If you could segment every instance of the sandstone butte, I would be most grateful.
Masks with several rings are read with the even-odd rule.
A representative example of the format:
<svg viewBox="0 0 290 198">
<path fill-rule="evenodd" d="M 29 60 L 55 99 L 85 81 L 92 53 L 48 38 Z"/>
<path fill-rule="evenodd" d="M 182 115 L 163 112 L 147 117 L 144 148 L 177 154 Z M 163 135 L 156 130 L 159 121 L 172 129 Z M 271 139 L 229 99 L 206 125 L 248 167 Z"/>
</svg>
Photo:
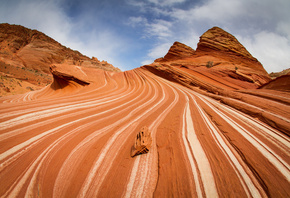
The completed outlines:
<svg viewBox="0 0 290 198">
<path fill-rule="evenodd" d="M 156 60 L 152 64 L 121 73 L 112 66 L 101 66 L 99 61 L 90 59 L 64 47 L 39 32 L 21 27 L 1 24 L 10 34 L 1 32 L 1 72 L 17 80 L 37 69 L 43 75 L 40 81 L 47 80 L 48 85 L 39 90 L 17 95 L 0 97 L 0 197 L 7 197 L 290 197 L 290 115 L 289 74 L 272 80 L 262 66 L 238 41 L 234 36 L 217 27 L 212 28 L 203 34 L 196 50 L 178 42 L 174 43 L 165 56 Z M 146 144 L 147 151 L 133 157 L 132 148 L 136 150 Z M 25 82 L 32 84 L 39 76 L 32 73 Z M 10 74 L 2 66 L 3 65 L 10 69 L 16 67 Z M 139 134 L 147 130 L 145 137 Z"/>
</svg>

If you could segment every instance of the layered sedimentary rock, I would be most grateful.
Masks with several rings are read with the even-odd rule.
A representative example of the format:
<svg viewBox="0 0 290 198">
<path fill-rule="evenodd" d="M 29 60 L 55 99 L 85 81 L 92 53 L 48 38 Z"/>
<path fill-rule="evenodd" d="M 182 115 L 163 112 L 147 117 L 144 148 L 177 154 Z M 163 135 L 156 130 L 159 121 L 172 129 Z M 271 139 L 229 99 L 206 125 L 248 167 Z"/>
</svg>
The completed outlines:
<svg viewBox="0 0 290 198">
<path fill-rule="evenodd" d="M 160 62 L 123 72 L 114 72 L 74 65 L 52 64 L 51 69 L 55 82 L 40 90 L 20 95 L 0 97 L 0 197 L 183 197 L 290 197 L 290 138 L 290 93 L 285 89 L 276 89 L 280 80 L 270 82 L 258 90 L 257 83 L 250 75 L 245 74 L 241 58 L 236 60 L 202 53 Z M 213 61 L 212 67 L 207 67 L 207 61 Z M 131 156 L 139 152 L 147 154 Z"/>
<path fill-rule="evenodd" d="M 157 59 L 156 62 L 165 61 L 175 60 L 183 58 L 189 57 L 195 54 L 195 50 L 194 50 L 190 47 L 182 43 L 175 41 L 173 44 L 170 48 L 168 52 L 164 57 L 165 58 Z"/>
<path fill-rule="evenodd" d="M 204 33 L 200 38 L 196 51 L 199 52 L 203 52 L 222 53 L 226 53 L 225 55 L 231 54 L 237 56 L 241 56 L 244 58 L 251 59 L 249 60 L 257 61 L 246 49 L 235 37 L 222 29 L 218 27 L 213 27 Z"/>
<path fill-rule="evenodd" d="M 56 41 L 42 33 L 36 30 L 32 30 L 19 25 L 0 24 L 0 74 L 3 86 L 8 88 L 12 91 L 8 93 L 0 87 L 0 94 L 2 95 L 23 93 L 29 91 L 26 87 L 30 87 L 33 89 L 39 89 L 51 83 L 53 79 L 49 71 L 49 66 L 52 64 L 66 64 L 87 67 L 91 67 L 103 69 L 109 71 L 121 72 L 119 69 L 104 61 L 100 61 L 93 57 L 92 59 L 83 55 L 77 51 L 72 50 L 62 45 Z"/>
<path fill-rule="evenodd" d="M 158 73 L 167 73 L 171 76 L 169 70 L 174 69 L 174 66 L 186 68 L 199 73 L 212 75 L 229 82 L 229 84 L 235 84 L 247 88 L 256 88 L 270 81 L 270 77 L 258 60 L 252 56 L 234 36 L 218 27 L 213 27 L 204 33 L 200 38 L 196 51 L 185 45 L 176 42 L 172 46 L 164 58 L 157 59 L 154 63 L 150 65 L 150 70 L 159 70 Z M 187 81 L 186 84 L 190 83 L 198 86 L 195 80 L 193 80 L 181 75 L 182 79 L 175 76 L 178 81 Z M 201 87 L 203 87 L 205 83 L 201 83 Z"/>
<path fill-rule="evenodd" d="M 288 75 L 283 75 L 276 78 L 267 83 L 266 83 L 259 88 L 261 89 L 268 89 L 275 90 L 286 91 L 290 91 L 290 74 L 286 74 Z"/>
<path fill-rule="evenodd" d="M 133 157 L 137 155 L 144 154 L 148 153 L 152 145 L 152 140 L 151 133 L 145 125 L 137 134 L 136 137 L 134 144 L 134 145 L 131 150 L 131 157 Z"/>
<path fill-rule="evenodd" d="M 279 77 L 283 75 L 290 75 L 290 68 L 286 69 L 282 71 L 278 72 L 273 72 L 268 75 L 273 79 Z"/>
</svg>

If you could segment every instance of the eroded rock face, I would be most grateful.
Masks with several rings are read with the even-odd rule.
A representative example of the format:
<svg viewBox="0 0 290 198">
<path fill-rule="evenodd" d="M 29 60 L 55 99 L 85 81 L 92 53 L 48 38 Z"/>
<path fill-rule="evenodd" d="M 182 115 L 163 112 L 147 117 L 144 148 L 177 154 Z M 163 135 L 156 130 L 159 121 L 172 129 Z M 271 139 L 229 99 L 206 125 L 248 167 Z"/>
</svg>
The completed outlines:
<svg viewBox="0 0 290 198">
<path fill-rule="evenodd" d="M 280 72 L 273 72 L 268 75 L 273 79 L 274 79 L 281 76 L 286 75 L 290 75 L 290 68 L 286 69 Z"/>
<path fill-rule="evenodd" d="M 285 91 L 289 92 L 290 90 L 290 74 L 288 75 L 284 75 L 280 76 L 265 84 L 260 87 L 260 89 L 269 89 L 274 90 Z"/>
<path fill-rule="evenodd" d="M 242 63 L 242 67 L 247 67 L 253 69 L 257 72 L 261 73 L 263 75 L 269 75 L 265 70 L 260 62 L 250 54 L 244 46 L 231 34 L 218 27 L 213 27 L 204 33 L 200 38 L 200 40 L 197 46 L 196 52 L 199 54 L 205 53 L 210 55 L 222 57 L 228 60 Z"/>
<path fill-rule="evenodd" d="M 53 75 L 55 81 L 55 78 L 59 78 L 62 79 L 66 81 L 73 81 L 81 85 L 89 85 L 90 83 L 88 79 L 87 80 L 87 75 L 83 70 L 81 67 L 72 65 L 51 65 L 50 67 L 50 71 Z"/>
<path fill-rule="evenodd" d="M 245 57 L 252 60 L 256 60 L 246 49 L 234 36 L 229 33 L 218 27 L 213 27 L 204 33 L 200 38 L 200 40 L 198 44 L 197 51 L 204 51 L 208 52 L 212 51 L 219 52 L 223 51 L 224 52 L 231 53 Z"/>
<path fill-rule="evenodd" d="M 290 197 L 289 176 L 290 124 L 290 92 L 270 89 L 255 89 L 255 83 L 245 75 L 245 71 L 237 61 L 233 63 L 220 57 L 206 55 L 153 64 L 125 72 L 109 72 L 93 68 L 61 64 L 51 68 L 56 83 L 41 90 L 24 94 L 0 98 L 0 142 L 1 148 L 0 197 L 45 197 L 49 195 L 56 197 L 102 197 L 119 197 L 123 195 L 127 197 L 238 197 Z M 140 122 L 143 126 L 153 126 L 156 130 L 150 134 L 149 130 L 145 127 L 138 131 L 131 131 Z M 209 69 L 205 65 L 207 61 L 213 61 L 213 66 Z M 131 158 L 129 154 L 133 156 L 150 151 L 147 155 Z M 90 82 L 90 85 L 81 85 L 80 81 Z"/>
<path fill-rule="evenodd" d="M 189 57 L 195 54 L 195 50 L 188 46 L 182 43 L 176 41 L 171 47 L 168 52 L 164 57 L 165 58 L 157 59 L 156 58 L 156 62 L 161 61 L 167 61 L 179 59 Z"/>
<path fill-rule="evenodd" d="M 36 89 L 40 89 L 53 81 L 49 68 L 51 64 L 63 64 L 94 68 L 102 69 L 108 71 L 120 72 L 119 69 L 104 61 L 100 61 L 95 58 L 90 58 L 83 55 L 79 52 L 66 47 L 49 37 L 43 33 L 36 30 L 32 30 L 19 25 L 12 25 L 5 23 L 7 24 L 0 24 L 0 76 L 5 78 L 6 76 L 20 83 L 24 87 L 29 85 Z M 10 88 L 15 87 L 21 87 L 16 84 L 11 86 L 6 83 L 5 85 Z M 18 91 L 14 92 L 10 94 L 18 94 Z"/>
<path fill-rule="evenodd" d="M 137 155 L 142 154 L 148 153 L 150 148 L 151 148 L 152 140 L 151 134 L 147 127 L 145 125 L 137 134 L 134 145 L 131 150 L 131 157 L 133 157 Z"/>
<path fill-rule="evenodd" d="M 181 43 L 175 42 L 171 47 L 166 55 L 162 58 L 157 59 L 150 65 L 145 66 L 149 71 L 175 82 L 180 82 L 187 86 L 194 86 L 215 93 L 219 92 L 219 88 L 231 87 L 231 89 L 250 88 L 256 88 L 270 81 L 270 77 L 260 62 L 249 53 L 246 49 L 234 36 L 218 27 L 213 27 L 204 33 L 200 38 L 196 51 Z M 209 62 L 211 66 L 208 68 Z M 181 71 L 185 71 L 186 75 Z"/>
</svg>

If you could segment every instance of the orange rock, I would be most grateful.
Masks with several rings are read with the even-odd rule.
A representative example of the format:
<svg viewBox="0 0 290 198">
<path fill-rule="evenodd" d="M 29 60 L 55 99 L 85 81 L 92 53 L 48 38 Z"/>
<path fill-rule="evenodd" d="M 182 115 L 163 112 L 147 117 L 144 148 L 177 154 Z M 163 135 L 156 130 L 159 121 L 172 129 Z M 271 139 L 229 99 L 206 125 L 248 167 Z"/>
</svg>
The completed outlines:
<svg viewBox="0 0 290 198">
<path fill-rule="evenodd" d="M 288 91 L 289 93 L 290 89 L 290 75 L 286 74 L 288 75 L 283 75 L 276 78 L 265 84 L 260 87 L 260 89 L 267 89 L 283 91 Z"/>
<path fill-rule="evenodd" d="M 246 49 L 234 36 L 229 33 L 218 27 L 213 27 L 204 33 L 200 38 L 200 40 L 197 47 L 197 52 L 202 51 L 211 52 L 209 51 L 219 52 L 232 53 L 236 55 L 239 55 L 252 60 L 256 61 L 256 60 Z"/>
<path fill-rule="evenodd" d="M 151 134 L 147 127 L 145 125 L 137 134 L 134 145 L 131 150 L 131 157 L 133 157 L 137 155 L 142 154 L 148 153 L 150 148 L 151 148 L 152 140 Z"/>
<path fill-rule="evenodd" d="M 162 58 L 157 59 L 150 65 L 145 66 L 148 70 L 171 81 L 178 82 L 184 85 L 198 87 L 209 92 L 216 93 L 220 88 L 225 89 L 242 89 L 240 88 L 254 89 L 270 81 L 270 77 L 260 62 L 249 53 L 246 49 L 234 36 L 218 27 L 213 27 L 204 33 L 200 38 L 196 51 L 181 43 L 175 42 L 171 47 L 166 55 Z M 210 62 L 211 66 L 207 67 Z"/>
<path fill-rule="evenodd" d="M 155 62 L 167 61 L 180 59 L 183 58 L 189 57 L 195 54 L 195 50 L 188 46 L 182 43 L 176 41 L 171 47 L 168 52 L 164 57 L 165 58 L 160 58 L 155 60 Z"/>
<path fill-rule="evenodd" d="M 213 56 L 222 58 L 231 62 L 239 63 L 244 67 L 252 69 L 256 72 L 265 76 L 268 76 L 268 74 L 259 61 L 250 54 L 247 50 L 234 36 L 229 33 L 218 27 L 213 27 L 204 33 L 200 38 L 200 40 L 197 46 L 196 53 L 200 55 L 204 54 L 208 54 Z"/>
<path fill-rule="evenodd" d="M 49 37 L 43 33 L 36 30 L 32 30 L 19 25 L 12 25 L 5 23 L 7 24 L 0 24 L 0 76 L 9 75 L 9 79 L 21 80 L 36 86 L 40 88 L 52 83 L 53 79 L 48 68 L 52 64 L 63 64 L 80 66 L 85 67 L 102 69 L 108 71 L 120 72 L 121 70 L 108 63 L 98 61 L 98 59 L 93 57 L 92 59 L 83 55 L 79 52 L 66 47 Z M 14 94 L 18 94 L 15 90 Z"/>
</svg>

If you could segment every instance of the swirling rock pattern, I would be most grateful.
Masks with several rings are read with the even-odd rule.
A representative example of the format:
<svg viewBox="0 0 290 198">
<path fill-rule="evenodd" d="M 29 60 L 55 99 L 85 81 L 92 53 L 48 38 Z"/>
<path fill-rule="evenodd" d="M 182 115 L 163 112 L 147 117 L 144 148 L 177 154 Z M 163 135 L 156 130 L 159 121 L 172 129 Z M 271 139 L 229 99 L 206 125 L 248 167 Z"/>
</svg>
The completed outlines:
<svg viewBox="0 0 290 198">
<path fill-rule="evenodd" d="M 265 87 L 257 89 L 262 82 L 270 82 L 263 70 L 244 64 L 249 63 L 256 65 L 255 60 L 249 60 L 231 53 L 221 57 L 219 52 L 212 54 L 197 51 L 193 53 L 175 53 L 175 59 L 163 59 L 136 69 L 119 73 L 68 64 L 52 64 L 53 83 L 40 90 L 20 95 L 0 97 L 0 197 L 7 197 L 290 197 L 290 95 L 286 84 L 278 86 L 279 82 L 287 82 L 286 78 L 271 82 Z M 135 135 L 146 125 L 150 134 L 147 139 L 151 146 L 148 153 L 131 157 L 132 145 L 141 146 L 143 138 Z M 207 61 L 213 61 L 213 67 L 208 69 L 205 65 Z M 174 45 L 182 49 L 189 50 L 182 45 Z"/>
<path fill-rule="evenodd" d="M 290 197 L 289 148 L 289 104 L 289 97 L 267 94 L 262 89 L 259 96 L 248 93 L 234 92 L 245 97 L 257 98 L 259 104 L 276 105 L 281 111 L 275 111 L 270 108 L 263 110 L 277 120 L 286 122 L 284 133 L 238 110 L 241 105 L 247 103 L 237 99 L 224 96 L 219 96 L 231 101 L 234 108 L 219 102 L 211 97 L 208 92 L 188 87 L 157 76 L 144 67 L 120 73 L 113 73 L 101 70 L 82 70 L 85 74 L 95 76 L 95 81 L 87 85 L 76 86 L 77 82 L 68 80 L 67 85 L 59 89 L 49 86 L 41 90 L 25 94 L 1 98 L 0 119 L 0 196 L 5 197 L 38 197 L 91 197 L 100 196 L 123 197 L 170 197 Z M 145 125 L 151 132 L 152 144 L 150 151 L 144 155 L 130 156 L 131 148 L 137 133 Z M 183 72 L 181 68 L 172 67 L 172 71 Z M 251 103 L 251 108 L 256 109 L 263 108 Z M 279 101 L 270 97 L 284 99 Z"/>
</svg>

